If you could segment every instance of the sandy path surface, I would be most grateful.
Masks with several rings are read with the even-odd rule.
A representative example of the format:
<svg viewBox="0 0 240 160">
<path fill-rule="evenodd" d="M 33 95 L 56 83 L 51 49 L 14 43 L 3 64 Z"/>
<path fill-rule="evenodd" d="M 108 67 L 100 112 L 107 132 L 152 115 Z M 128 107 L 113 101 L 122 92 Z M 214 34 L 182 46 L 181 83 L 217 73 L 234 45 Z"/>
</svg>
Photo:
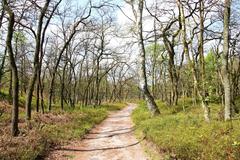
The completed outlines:
<svg viewBox="0 0 240 160">
<path fill-rule="evenodd" d="M 74 142 L 68 145 L 55 150 L 45 159 L 47 160 L 65 160 L 69 159 L 78 160 L 148 160 L 142 148 L 141 149 L 140 141 L 135 138 L 134 133 L 134 129 L 133 124 L 130 117 L 133 110 L 136 106 L 133 104 L 129 104 L 127 107 L 120 111 L 112 113 L 102 123 L 98 125 L 90 131 L 90 133 L 85 136 L 85 138 L 80 141 Z"/>
</svg>

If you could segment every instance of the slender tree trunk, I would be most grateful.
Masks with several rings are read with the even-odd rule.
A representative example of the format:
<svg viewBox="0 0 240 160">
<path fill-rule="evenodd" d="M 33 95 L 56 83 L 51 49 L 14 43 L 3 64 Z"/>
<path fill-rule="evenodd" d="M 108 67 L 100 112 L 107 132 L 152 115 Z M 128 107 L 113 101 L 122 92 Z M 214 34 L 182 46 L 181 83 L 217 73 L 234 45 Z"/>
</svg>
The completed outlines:
<svg viewBox="0 0 240 160">
<path fill-rule="evenodd" d="M 67 61 L 64 66 L 63 71 L 61 82 L 61 89 L 60 93 L 61 91 L 60 101 L 61 105 L 61 109 L 64 110 L 64 95 L 65 81 L 65 74 L 67 65 Z"/>
<path fill-rule="evenodd" d="M 13 82 L 13 75 L 12 71 L 13 73 L 11 66 L 10 68 L 10 72 L 9 79 L 10 77 L 9 84 L 8 93 L 10 98 L 14 97 L 13 96 L 12 94 L 13 90 L 12 92 Z"/>
<path fill-rule="evenodd" d="M 156 86 L 155 88 L 156 82 L 155 84 L 156 80 L 156 75 L 155 71 L 156 73 L 156 69 L 157 53 L 157 35 L 156 30 L 157 32 L 156 25 L 156 21 L 154 18 L 154 45 L 152 64 L 152 89 L 151 87 L 153 97 L 155 98 L 156 96 L 156 91 L 155 93 L 156 89 Z M 155 15 L 156 17 L 156 14 Z"/>
<path fill-rule="evenodd" d="M 208 93 L 206 87 L 205 63 L 204 56 L 204 41 L 203 37 L 204 31 L 204 1 L 202 0 L 200 0 L 200 27 L 199 44 L 199 49 L 198 47 L 199 52 L 201 67 L 200 71 L 201 75 L 201 81 L 200 85 L 201 85 L 200 97 L 202 102 L 202 106 L 204 110 L 204 116 L 206 121 L 209 122 L 210 120 L 210 109 L 208 103 Z"/>
<path fill-rule="evenodd" d="M 194 88 L 194 92 L 197 91 L 197 92 L 200 97 L 202 105 L 204 111 L 204 115 L 205 121 L 210 122 L 210 109 L 208 105 L 207 98 L 207 94 L 205 86 L 205 65 L 203 45 L 204 41 L 203 39 L 204 25 L 204 7 L 203 3 L 205 3 L 201 0 L 200 1 L 200 26 L 199 45 L 199 49 L 198 47 L 200 57 L 201 69 L 200 68 L 201 78 L 201 84 L 200 82 L 197 78 L 197 74 L 196 67 L 194 61 L 191 61 L 189 53 L 189 49 L 187 41 L 187 36 L 185 19 L 185 15 L 183 6 L 180 0 L 178 0 L 178 3 L 181 15 L 181 19 L 183 35 L 184 51 L 185 54 L 187 58 L 187 60 L 191 69 L 193 77 Z"/>
<path fill-rule="evenodd" d="M 146 70 L 146 57 L 145 48 L 143 40 L 143 36 L 142 31 L 143 31 L 142 20 L 143 8 L 144 0 L 139 0 L 138 5 L 138 16 L 136 17 L 137 19 L 137 29 L 138 41 L 138 45 L 139 55 L 140 53 L 139 61 L 141 65 L 139 72 L 140 78 L 140 88 L 144 95 L 147 102 L 148 109 L 149 109 L 152 115 L 156 115 L 160 114 L 160 112 L 157 106 L 153 97 L 150 93 L 148 89 L 147 83 Z"/>
<path fill-rule="evenodd" d="M 47 11 L 48 5 L 49 7 L 50 0 L 46 0 L 44 7 L 41 12 L 40 17 L 39 15 L 39 20 L 38 25 L 36 39 L 36 45 L 34 57 L 34 67 L 32 76 L 30 80 L 27 92 L 26 101 L 26 107 L 25 105 L 26 113 L 26 119 L 29 120 L 31 119 L 31 109 L 32 97 L 36 80 L 40 65 L 39 60 L 39 56 L 41 48 L 41 39 L 42 29 L 43 21 L 45 14 Z"/>
<path fill-rule="evenodd" d="M 40 72 L 41 74 L 41 69 L 39 69 L 39 71 L 37 75 L 37 79 L 36 90 L 36 112 L 39 112 L 40 96 L 40 86 L 41 76 Z"/>
<path fill-rule="evenodd" d="M 53 90 L 55 78 L 55 73 L 53 73 L 57 71 L 58 70 L 55 71 L 55 68 L 52 74 L 52 77 L 51 77 L 49 89 L 48 96 L 48 110 L 51 111 L 52 105 L 52 100 L 53 94 L 54 88 Z"/>
<path fill-rule="evenodd" d="M 7 0 L 3 0 L 2 3 L 7 12 L 9 16 L 8 32 L 7 35 L 6 44 L 8 52 L 10 65 L 11 66 L 13 82 L 13 102 L 12 107 L 13 105 L 12 112 L 12 125 L 11 129 L 12 133 L 13 136 L 17 136 L 19 131 L 18 128 L 18 120 L 19 112 L 18 105 L 19 99 L 18 95 L 19 91 L 19 86 L 18 73 L 16 64 L 13 51 L 12 45 L 12 41 L 14 30 L 13 31 L 14 26 L 14 22 L 15 18 L 14 12 L 12 10 L 8 5 Z"/>
<path fill-rule="evenodd" d="M 97 60 L 97 64 L 96 68 L 97 66 L 96 73 L 96 92 L 95 101 L 95 105 L 98 105 L 99 103 L 99 95 L 100 85 L 99 76 L 100 62 L 99 63 L 100 59 L 99 61 L 100 57 L 98 57 Z"/>
<path fill-rule="evenodd" d="M 231 0 L 225 0 L 224 7 L 224 22 L 223 37 L 224 41 L 223 46 L 223 52 L 221 57 L 222 59 L 222 75 L 223 79 L 224 95 L 224 100 L 225 104 L 224 115 L 225 121 L 230 120 L 231 118 L 231 88 L 230 84 L 229 67 L 229 35 L 229 29 L 231 5 Z"/>
<path fill-rule="evenodd" d="M 50 82 L 49 90 L 48 94 L 49 92 L 48 101 L 48 108 L 50 112 L 52 107 L 52 102 L 54 87 L 55 78 L 57 70 L 61 60 L 62 56 L 66 49 L 66 52 L 68 52 L 68 47 L 75 34 L 77 31 L 76 29 L 79 24 L 82 21 L 78 21 L 74 26 L 73 31 L 69 37 L 64 44 L 63 48 L 60 50 L 59 55 L 57 58 L 57 61 L 54 67 L 52 72 L 52 76 Z"/>
<path fill-rule="evenodd" d="M 2 86 L 1 85 L 3 75 L 4 71 L 5 61 L 7 53 L 7 48 L 5 48 L 4 54 L 2 58 L 0 70 L 0 90 Z"/>
<path fill-rule="evenodd" d="M 44 84 L 42 84 L 41 79 L 42 67 L 42 63 L 44 55 L 46 48 L 44 51 L 43 47 L 44 39 L 45 35 L 44 37 L 46 30 L 46 28 L 47 24 L 44 29 L 42 34 L 43 36 L 42 35 L 41 45 L 40 56 L 39 65 L 37 77 L 37 89 L 36 94 L 37 92 L 36 101 L 36 111 L 39 112 L 40 100 L 40 96 L 42 96 L 41 103 L 42 113 L 44 113 L 44 107 L 42 103 L 43 103 L 43 95 L 40 94 L 44 94 L 40 92 L 43 92 L 43 88 Z M 47 38 L 46 45 L 48 40 Z M 44 75 L 45 77 L 45 73 L 43 73 Z M 44 80 L 44 77 L 43 78 Z"/>
<path fill-rule="evenodd" d="M 175 53 L 174 48 L 170 41 L 169 40 L 165 35 L 163 38 L 164 44 L 167 50 L 169 57 L 168 63 L 169 67 L 169 71 L 171 82 L 171 88 L 170 105 L 177 105 L 178 101 L 178 78 L 176 69 L 174 59 Z"/>
<path fill-rule="evenodd" d="M 43 94 L 44 90 L 44 82 L 45 76 L 45 72 L 43 72 L 42 79 L 40 82 L 40 93 L 41 101 L 41 105 L 42 113 L 46 112 L 44 110 L 44 92 Z"/>
</svg>

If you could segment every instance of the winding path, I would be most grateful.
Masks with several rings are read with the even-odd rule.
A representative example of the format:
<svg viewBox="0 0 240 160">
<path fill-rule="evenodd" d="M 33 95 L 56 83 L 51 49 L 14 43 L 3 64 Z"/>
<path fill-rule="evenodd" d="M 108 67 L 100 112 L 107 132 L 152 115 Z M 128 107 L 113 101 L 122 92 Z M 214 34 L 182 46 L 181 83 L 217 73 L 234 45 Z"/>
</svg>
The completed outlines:
<svg viewBox="0 0 240 160">
<path fill-rule="evenodd" d="M 45 159 L 48 160 L 52 159 L 56 160 L 65 160 L 69 159 L 78 160 L 148 160 L 140 144 L 141 140 L 137 140 L 134 135 L 134 129 L 133 124 L 131 120 L 131 114 L 133 110 L 136 106 L 133 104 L 129 104 L 127 107 L 120 111 L 114 112 L 109 115 L 108 118 L 91 130 L 90 133 L 85 136 L 81 141 L 73 142 L 68 145 L 55 150 Z"/>
</svg>

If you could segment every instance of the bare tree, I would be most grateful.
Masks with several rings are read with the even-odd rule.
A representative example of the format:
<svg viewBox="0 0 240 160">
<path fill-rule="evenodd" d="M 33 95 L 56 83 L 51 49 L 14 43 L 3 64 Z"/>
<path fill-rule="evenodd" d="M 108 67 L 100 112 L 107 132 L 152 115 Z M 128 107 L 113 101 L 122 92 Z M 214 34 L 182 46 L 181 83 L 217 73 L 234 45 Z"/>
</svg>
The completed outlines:
<svg viewBox="0 0 240 160">
<path fill-rule="evenodd" d="M 34 56 L 34 68 L 32 76 L 30 81 L 29 84 L 27 92 L 26 101 L 26 119 L 29 120 L 31 119 L 31 109 L 32 97 L 36 80 L 40 65 L 39 61 L 39 57 L 41 48 L 42 36 L 42 32 L 43 20 L 47 11 L 50 1 L 51 0 L 46 0 L 43 8 L 41 8 L 41 12 L 40 12 L 38 24 L 37 28 L 37 32 L 35 34 L 34 32 L 36 44 Z"/>
</svg>

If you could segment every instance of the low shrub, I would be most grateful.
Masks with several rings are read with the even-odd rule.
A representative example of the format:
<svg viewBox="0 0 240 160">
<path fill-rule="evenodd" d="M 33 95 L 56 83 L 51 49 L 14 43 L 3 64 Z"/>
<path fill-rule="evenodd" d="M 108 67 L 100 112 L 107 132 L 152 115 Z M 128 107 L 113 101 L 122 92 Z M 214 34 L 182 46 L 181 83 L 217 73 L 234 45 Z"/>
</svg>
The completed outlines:
<svg viewBox="0 0 240 160">
<path fill-rule="evenodd" d="M 145 103 L 140 103 L 138 108 L 133 112 L 132 116 L 133 120 L 137 127 L 137 134 L 144 134 L 148 140 L 154 143 L 158 146 L 159 152 L 164 153 L 168 157 L 174 159 L 206 160 L 227 159 L 236 160 L 240 159 L 240 131 L 239 120 L 231 122 L 225 122 L 216 120 L 218 119 L 213 119 L 211 123 L 206 123 L 203 119 L 201 107 L 193 106 L 189 105 L 188 111 L 180 111 L 174 114 L 168 114 L 174 109 L 167 106 L 160 102 L 157 103 L 162 113 L 161 115 L 151 118 L 149 113 L 146 107 Z M 213 112 L 212 113 L 214 116 L 218 112 L 217 107 L 220 111 L 221 107 L 219 105 L 213 104 L 211 107 Z"/>
</svg>

